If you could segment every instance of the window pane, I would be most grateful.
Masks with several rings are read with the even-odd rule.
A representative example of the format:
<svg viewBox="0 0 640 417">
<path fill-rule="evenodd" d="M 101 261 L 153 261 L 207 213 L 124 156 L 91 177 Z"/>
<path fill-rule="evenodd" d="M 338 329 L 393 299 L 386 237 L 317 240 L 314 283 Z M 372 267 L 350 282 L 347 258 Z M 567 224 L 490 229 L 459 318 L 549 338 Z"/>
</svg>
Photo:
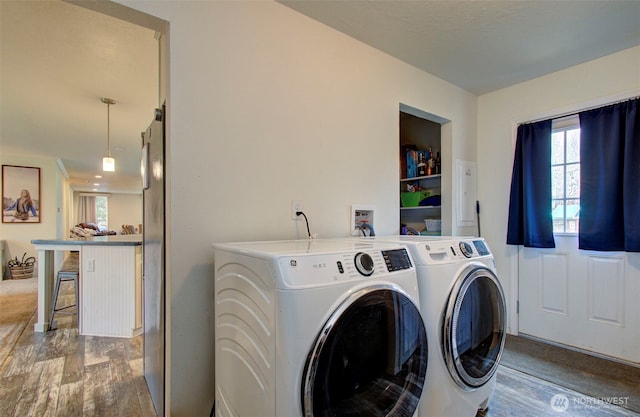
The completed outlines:
<svg viewBox="0 0 640 417">
<path fill-rule="evenodd" d="M 566 198 L 579 198 L 580 194 L 580 165 L 576 163 L 577 164 L 571 164 L 566 166 Z"/>
<path fill-rule="evenodd" d="M 565 214 L 565 209 L 564 200 L 552 200 L 552 212 L 553 228 L 553 232 L 565 232 L 565 223 L 564 218 Z"/>
<path fill-rule="evenodd" d="M 551 161 L 552 165 L 560 164 L 564 163 L 564 131 L 559 131 L 561 132 L 556 132 L 552 134 L 552 138 Z"/>
<path fill-rule="evenodd" d="M 108 230 L 108 198 L 104 196 L 96 196 L 96 213 L 97 223 L 100 228 L 104 230 Z"/>
<path fill-rule="evenodd" d="M 567 163 L 575 162 L 579 162 L 580 158 L 580 129 L 573 129 L 567 131 Z"/>
<path fill-rule="evenodd" d="M 578 233 L 580 185 L 580 129 L 577 117 L 563 118 L 554 120 L 552 138 L 552 207 L 553 229 L 554 233 Z"/>
<path fill-rule="evenodd" d="M 579 221 L 579 211 L 580 213 L 579 199 L 574 199 L 570 200 L 567 200 L 566 209 L 566 232 L 571 233 L 578 233 Z"/>
<path fill-rule="evenodd" d="M 556 166 L 552 167 L 552 199 L 565 198 L 564 187 L 564 166 Z"/>
</svg>

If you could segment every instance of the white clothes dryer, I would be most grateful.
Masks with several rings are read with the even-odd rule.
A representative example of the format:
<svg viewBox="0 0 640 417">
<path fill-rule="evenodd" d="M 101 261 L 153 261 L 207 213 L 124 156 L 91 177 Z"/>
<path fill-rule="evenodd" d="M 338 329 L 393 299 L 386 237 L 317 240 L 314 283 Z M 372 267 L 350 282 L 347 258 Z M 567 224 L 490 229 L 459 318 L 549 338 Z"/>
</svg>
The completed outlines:
<svg viewBox="0 0 640 417">
<path fill-rule="evenodd" d="M 427 331 L 430 355 L 424 391 L 420 406 L 420 417 L 474 417 L 478 410 L 486 409 L 495 389 L 497 368 L 503 351 L 506 332 L 506 303 L 501 285 L 497 277 L 494 259 L 484 239 L 480 238 L 468 238 L 421 236 L 395 236 L 391 237 L 376 237 L 377 241 L 390 241 L 406 244 L 415 262 L 417 270 L 421 310 Z"/>
<path fill-rule="evenodd" d="M 215 244 L 215 416 L 220 417 L 258 417 L 329 417 L 416 416 L 424 384 L 428 360 L 427 334 L 420 314 L 416 273 L 412 258 L 405 246 L 394 243 L 317 239 L 292 241 Z"/>
</svg>

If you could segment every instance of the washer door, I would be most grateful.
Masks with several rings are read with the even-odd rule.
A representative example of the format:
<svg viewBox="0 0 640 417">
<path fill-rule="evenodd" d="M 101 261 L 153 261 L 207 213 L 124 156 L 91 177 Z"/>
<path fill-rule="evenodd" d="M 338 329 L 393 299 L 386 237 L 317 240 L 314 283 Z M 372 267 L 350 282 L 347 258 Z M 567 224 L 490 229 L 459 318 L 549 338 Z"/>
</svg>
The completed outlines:
<svg viewBox="0 0 640 417">
<path fill-rule="evenodd" d="M 450 294 L 443 317 L 442 334 L 442 345 L 444 358 L 451 375 L 458 385 L 466 390 L 472 390 L 485 384 L 494 374 L 497 369 L 504 345 L 505 337 L 506 305 L 502 288 L 495 274 L 488 268 L 474 264 L 465 268 L 456 281 Z"/>
<path fill-rule="evenodd" d="M 426 331 L 419 310 L 409 298 L 396 286 L 379 285 L 366 288 L 352 294 L 337 309 L 323 327 L 307 360 L 302 380 L 302 408 L 305 417 L 335 417 L 414 416 L 421 395 L 427 367 L 428 352 Z"/>
</svg>

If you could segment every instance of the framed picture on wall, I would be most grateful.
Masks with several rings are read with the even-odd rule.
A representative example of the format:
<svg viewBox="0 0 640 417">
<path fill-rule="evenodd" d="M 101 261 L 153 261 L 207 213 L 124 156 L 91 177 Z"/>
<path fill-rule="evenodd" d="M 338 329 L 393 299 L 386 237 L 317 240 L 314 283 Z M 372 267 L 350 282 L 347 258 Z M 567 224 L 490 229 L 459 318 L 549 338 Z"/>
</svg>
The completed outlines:
<svg viewBox="0 0 640 417">
<path fill-rule="evenodd" d="M 41 223 L 40 172 L 40 168 L 8 165 L 2 165 L 2 223 Z"/>
</svg>

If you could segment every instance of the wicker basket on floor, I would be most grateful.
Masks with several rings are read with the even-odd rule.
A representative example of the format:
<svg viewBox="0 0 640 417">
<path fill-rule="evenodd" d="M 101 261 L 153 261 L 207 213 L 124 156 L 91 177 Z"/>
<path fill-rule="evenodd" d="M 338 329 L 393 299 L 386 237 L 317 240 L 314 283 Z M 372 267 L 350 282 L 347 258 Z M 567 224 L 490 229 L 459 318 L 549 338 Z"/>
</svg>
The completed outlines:
<svg viewBox="0 0 640 417">
<path fill-rule="evenodd" d="M 34 265 L 24 265 L 20 266 L 15 266 L 9 267 L 11 274 L 11 279 L 28 279 L 33 277 Z"/>
</svg>

